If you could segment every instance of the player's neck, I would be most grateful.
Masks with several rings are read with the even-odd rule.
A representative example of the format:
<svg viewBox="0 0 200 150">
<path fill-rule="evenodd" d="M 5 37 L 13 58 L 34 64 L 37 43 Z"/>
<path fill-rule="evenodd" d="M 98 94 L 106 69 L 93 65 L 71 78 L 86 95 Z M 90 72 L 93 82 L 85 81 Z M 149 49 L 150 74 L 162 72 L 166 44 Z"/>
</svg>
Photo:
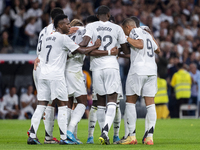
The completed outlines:
<svg viewBox="0 0 200 150">
<path fill-rule="evenodd" d="M 102 17 L 98 19 L 103 22 L 109 21 L 108 20 L 108 18 L 106 17 Z"/>
<path fill-rule="evenodd" d="M 57 28 L 56 31 L 57 32 L 62 33 L 60 34 L 64 34 L 61 29 Z"/>
</svg>

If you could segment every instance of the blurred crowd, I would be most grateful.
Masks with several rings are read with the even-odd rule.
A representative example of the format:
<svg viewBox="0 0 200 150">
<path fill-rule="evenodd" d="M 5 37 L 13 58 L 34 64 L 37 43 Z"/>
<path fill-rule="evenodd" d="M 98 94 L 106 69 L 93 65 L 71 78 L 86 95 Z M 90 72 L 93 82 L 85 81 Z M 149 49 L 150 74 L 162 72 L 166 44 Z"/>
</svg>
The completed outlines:
<svg viewBox="0 0 200 150">
<path fill-rule="evenodd" d="M 177 64 L 182 62 L 184 65 L 184 69 L 191 73 L 192 80 L 191 97 L 197 97 L 198 93 L 198 88 L 196 76 L 199 76 L 200 62 L 200 26 L 199 22 L 200 16 L 200 0 L 0 0 L 0 53 L 30 53 L 30 51 L 35 51 L 38 35 L 42 28 L 46 26 L 51 22 L 49 14 L 52 9 L 56 7 L 61 7 L 69 18 L 71 20 L 75 18 L 79 19 L 85 22 L 87 16 L 95 14 L 97 8 L 101 5 L 106 5 L 111 9 L 111 14 L 115 19 L 115 23 L 121 25 L 124 19 L 131 16 L 135 16 L 139 18 L 141 22 L 141 26 L 145 25 L 149 27 L 159 44 L 162 52 L 157 56 L 156 60 L 158 67 L 158 73 L 161 78 L 166 79 L 168 87 L 169 103 L 169 110 L 172 105 L 173 107 L 173 102 L 169 102 L 174 99 L 173 89 L 170 85 L 173 74 L 178 71 Z M 120 58 L 119 60 L 121 77 L 124 86 L 129 67 L 129 60 Z M 88 71 L 89 69 L 87 58 L 83 69 Z"/>
</svg>

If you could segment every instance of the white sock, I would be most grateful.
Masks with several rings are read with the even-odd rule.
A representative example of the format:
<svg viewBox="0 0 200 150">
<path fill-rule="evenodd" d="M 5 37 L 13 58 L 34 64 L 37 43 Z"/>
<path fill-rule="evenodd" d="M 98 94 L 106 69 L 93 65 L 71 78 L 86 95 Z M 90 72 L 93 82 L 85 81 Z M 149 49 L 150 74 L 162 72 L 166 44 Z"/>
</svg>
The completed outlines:
<svg viewBox="0 0 200 150">
<path fill-rule="evenodd" d="M 148 132 L 149 129 L 148 124 L 149 126 L 148 119 L 148 115 L 146 113 L 145 122 L 145 133 Z"/>
<path fill-rule="evenodd" d="M 110 129 L 112 124 L 115 117 L 116 111 L 116 103 L 114 102 L 108 102 L 107 105 L 107 109 L 105 117 L 105 121 L 103 131 L 108 137 L 108 132 Z"/>
<path fill-rule="evenodd" d="M 156 113 L 155 104 L 151 104 L 151 105 L 146 106 L 147 110 L 147 114 L 145 115 L 147 115 L 148 123 L 149 131 L 148 132 L 148 136 L 146 137 L 153 137 L 153 134 L 155 127 L 157 117 Z"/>
<path fill-rule="evenodd" d="M 67 107 L 67 127 L 69 125 L 71 117 L 72 109 Z"/>
<path fill-rule="evenodd" d="M 47 140 L 51 140 L 53 138 L 53 134 L 54 120 L 54 107 L 50 106 L 47 106 L 45 110 L 44 117 L 43 115 L 43 120 L 45 128 L 45 139 Z"/>
<path fill-rule="evenodd" d="M 93 106 L 92 106 L 89 113 L 88 124 L 88 138 L 91 137 L 93 137 L 93 135 L 96 123 L 97 119 L 97 107 Z"/>
<path fill-rule="evenodd" d="M 65 140 L 67 137 L 66 133 L 67 131 L 67 106 L 60 106 L 62 107 L 58 107 L 58 120 L 57 118 L 59 128 L 60 130 L 60 139 Z"/>
<path fill-rule="evenodd" d="M 42 105 L 37 105 L 36 109 L 31 119 L 31 123 L 30 136 L 32 138 L 36 138 L 37 131 L 40 123 L 40 121 L 45 110 L 46 106 Z"/>
<path fill-rule="evenodd" d="M 135 136 L 136 121 L 137 117 L 136 112 L 135 104 L 126 102 L 126 111 L 125 109 L 127 117 L 127 122 L 130 136 Z"/>
<path fill-rule="evenodd" d="M 97 106 L 97 118 L 99 125 L 101 133 L 103 128 L 104 127 L 105 119 L 105 115 L 106 107 L 104 106 Z"/>
<path fill-rule="evenodd" d="M 77 136 L 78 124 L 75 126 L 74 133 L 73 133 L 75 138 L 77 138 Z"/>
<path fill-rule="evenodd" d="M 116 113 L 113 124 L 114 132 L 114 136 L 119 136 L 119 132 L 121 120 L 121 111 L 119 107 L 119 103 L 116 108 Z"/>
<path fill-rule="evenodd" d="M 129 133 L 128 125 L 127 124 L 127 120 L 126 109 L 125 107 L 124 118 L 124 123 L 125 133 L 124 137 L 127 138 Z"/>
<path fill-rule="evenodd" d="M 72 116 L 71 114 L 71 119 L 69 125 L 68 130 L 72 132 L 73 134 L 75 127 L 81 119 L 84 113 L 86 108 L 84 104 L 78 103 L 78 104 L 74 110 L 73 111 Z"/>
</svg>

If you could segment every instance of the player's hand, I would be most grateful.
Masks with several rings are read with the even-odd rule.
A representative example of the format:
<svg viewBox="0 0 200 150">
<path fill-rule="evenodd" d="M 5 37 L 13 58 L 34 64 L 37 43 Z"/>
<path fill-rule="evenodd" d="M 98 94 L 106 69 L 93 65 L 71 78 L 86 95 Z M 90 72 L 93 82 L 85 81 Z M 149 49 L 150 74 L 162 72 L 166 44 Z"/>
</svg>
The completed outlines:
<svg viewBox="0 0 200 150">
<path fill-rule="evenodd" d="M 71 34 L 76 32 L 79 28 L 77 27 L 71 27 L 69 33 L 67 34 Z"/>
<path fill-rule="evenodd" d="M 102 40 L 98 39 L 96 40 L 94 45 L 98 47 L 102 46 L 101 45 L 101 41 Z"/>
<path fill-rule="evenodd" d="M 111 55 L 118 55 L 118 51 L 117 47 L 115 47 L 111 49 Z"/>
<path fill-rule="evenodd" d="M 37 57 L 34 62 L 34 69 L 35 71 L 37 67 L 39 62 L 40 62 L 40 58 L 39 60 L 38 57 Z"/>
</svg>

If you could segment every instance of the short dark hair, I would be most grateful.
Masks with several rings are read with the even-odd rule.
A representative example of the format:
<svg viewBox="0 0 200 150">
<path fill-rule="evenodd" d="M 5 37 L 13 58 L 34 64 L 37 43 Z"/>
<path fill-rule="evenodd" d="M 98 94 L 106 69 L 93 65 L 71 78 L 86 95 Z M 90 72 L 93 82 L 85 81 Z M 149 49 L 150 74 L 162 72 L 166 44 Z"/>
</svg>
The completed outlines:
<svg viewBox="0 0 200 150">
<path fill-rule="evenodd" d="M 133 16 L 130 17 L 130 18 L 135 21 L 136 26 L 137 28 L 140 27 L 140 21 L 137 17 Z"/>
<path fill-rule="evenodd" d="M 86 23 L 91 23 L 96 21 L 100 21 L 99 20 L 95 15 L 91 15 L 86 18 Z"/>
<path fill-rule="evenodd" d="M 130 18 L 127 18 L 122 22 L 122 26 L 126 26 L 125 25 L 135 22 L 134 23 L 136 22 L 134 20 Z"/>
<path fill-rule="evenodd" d="M 63 10 L 61 8 L 57 7 L 55 7 L 52 11 L 51 9 L 50 15 L 53 20 L 54 20 L 56 16 L 63 14 L 64 14 Z"/>
<path fill-rule="evenodd" d="M 68 18 L 68 16 L 63 14 L 61 15 L 59 15 L 55 17 L 54 23 L 54 27 L 57 28 L 58 26 L 59 21 L 64 20 L 62 19 Z"/>
<path fill-rule="evenodd" d="M 107 14 L 111 11 L 110 10 L 107 6 L 103 5 L 99 7 L 97 11 L 97 13 L 98 15 Z"/>
<path fill-rule="evenodd" d="M 178 70 L 179 69 L 183 68 L 183 63 L 178 63 L 177 66 Z"/>
</svg>

